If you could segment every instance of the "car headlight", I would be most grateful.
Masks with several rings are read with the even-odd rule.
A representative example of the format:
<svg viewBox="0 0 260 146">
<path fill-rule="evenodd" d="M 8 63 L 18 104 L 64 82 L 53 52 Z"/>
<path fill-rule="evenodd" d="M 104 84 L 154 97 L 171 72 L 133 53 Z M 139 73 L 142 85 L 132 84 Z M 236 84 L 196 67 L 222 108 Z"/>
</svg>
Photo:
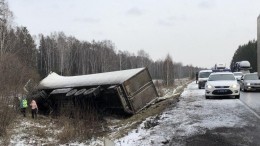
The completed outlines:
<svg viewBox="0 0 260 146">
<path fill-rule="evenodd" d="M 234 88 L 238 88 L 238 85 L 236 84 L 234 84 L 230 87 Z"/>
<path fill-rule="evenodd" d="M 247 86 L 250 86 L 250 83 L 247 83 Z"/>
<path fill-rule="evenodd" d="M 210 85 L 205 86 L 209 89 L 212 89 L 214 87 Z"/>
</svg>

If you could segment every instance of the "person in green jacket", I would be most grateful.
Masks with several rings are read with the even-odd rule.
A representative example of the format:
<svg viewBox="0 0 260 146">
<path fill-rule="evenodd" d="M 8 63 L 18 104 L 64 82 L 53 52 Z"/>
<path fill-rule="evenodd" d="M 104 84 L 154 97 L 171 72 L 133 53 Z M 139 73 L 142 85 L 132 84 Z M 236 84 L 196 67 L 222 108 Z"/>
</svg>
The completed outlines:
<svg viewBox="0 0 260 146">
<path fill-rule="evenodd" d="M 28 105 L 26 97 L 23 97 L 21 100 L 20 105 L 21 111 L 24 117 L 26 117 L 26 110 L 28 106 Z"/>
</svg>

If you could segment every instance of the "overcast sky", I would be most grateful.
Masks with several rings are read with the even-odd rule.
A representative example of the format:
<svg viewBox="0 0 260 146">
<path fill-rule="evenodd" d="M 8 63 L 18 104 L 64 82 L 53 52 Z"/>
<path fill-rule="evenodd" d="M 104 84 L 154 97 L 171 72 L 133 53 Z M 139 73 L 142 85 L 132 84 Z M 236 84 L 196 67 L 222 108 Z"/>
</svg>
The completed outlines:
<svg viewBox="0 0 260 146">
<path fill-rule="evenodd" d="M 247 43 L 249 40 L 256 39 L 256 23 L 257 17 L 260 13 L 260 0 L 9 0 L 9 6 L 14 15 L 14 21 L 19 26 L 26 26 L 32 35 L 37 35 L 40 33 L 48 35 L 52 32 L 64 31 L 66 35 L 71 35 L 81 40 L 91 41 L 92 40 L 111 40 L 115 45 L 117 50 L 127 50 L 134 53 L 141 49 L 145 50 L 153 60 L 162 59 L 169 53 L 175 62 L 181 62 L 185 65 L 191 64 L 195 66 L 206 67 L 211 67 L 216 63 L 226 63 L 228 67 L 235 51 L 239 45 Z"/>
</svg>

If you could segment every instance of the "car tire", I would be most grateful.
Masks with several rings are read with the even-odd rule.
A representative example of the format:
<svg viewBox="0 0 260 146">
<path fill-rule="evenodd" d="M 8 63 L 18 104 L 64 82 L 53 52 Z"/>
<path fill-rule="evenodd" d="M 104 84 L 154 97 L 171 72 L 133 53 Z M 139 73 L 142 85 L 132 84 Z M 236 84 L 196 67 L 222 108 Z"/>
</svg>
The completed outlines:
<svg viewBox="0 0 260 146">
<path fill-rule="evenodd" d="M 201 89 L 201 86 L 198 86 L 199 89 Z"/>
<path fill-rule="evenodd" d="M 236 99 L 240 99 L 240 95 L 241 94 L 235 96 Z"/>
<path fill-rule="evenodd" d="M 206 99 L 209 99 L 211 97 L 209 96 L 205 96 Z"/>
</svg>

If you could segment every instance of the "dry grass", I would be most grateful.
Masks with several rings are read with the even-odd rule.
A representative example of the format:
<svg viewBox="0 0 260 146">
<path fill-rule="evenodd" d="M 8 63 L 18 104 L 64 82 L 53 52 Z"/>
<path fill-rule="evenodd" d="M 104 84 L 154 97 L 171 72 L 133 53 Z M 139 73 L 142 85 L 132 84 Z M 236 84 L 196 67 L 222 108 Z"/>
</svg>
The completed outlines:
<svg viewBox="0 0 260 146">
<path fill-rule="evenodd" d="M 6 128 L 10 125 L 9 124 L 13 122 L 16 117 L 17 113 L 15 109 L 12 107 L 8 105 L 10 105 L 13 103 L 9 100 L 5 99 L 2 97 L 0 97 L 1 101 L 0 99 L 0 108 L 1 106 L 0 113 L 0 136 L 5 136 L 6 132 Z"/>
<path fill-rule="evenodd" d="M 47 138 L 47 134 L 45 129 L 41 128 L 36 128 L 35 132 L 35 136 L 43 138 Z"/>
<path fill-rule="evenodd" d="M 57 135 L 57 137 L 61 143 L 66 143 L 74 139 L 74 136 L 75 130 L 71 125 L 70 127 L 70 122 L 66 120 L 65 121 L 64 120 L 62 124 L 63 124 L 62 128 L 63 126 L 63 131 Z"/>
<path fill-rule="evenodd" d="M 1 145 L 5 146 L 10 145 L 11 134 L 7 132 L 2 138 L 2 140 Z"/>
<path fill-rule="evenodd" d="M 90 110 L 92 111 L 88 111 L 82 112 L 81 110 L 81 114 L 77 114 L 76 112 L 74 118 L 70 118 L 65 116 L 62 116 L 58 117 L 58 125 L 63 129 L 61 133 L 59 133 L 57 137 L 59 140 L 59 142 L 63 144 L 74 141 L 79 141 L 79 142 L 87 140 L 93 138 L 93 137 L 103 135 L 105 129 L 103 128 L 104 122 L 99 116 L 97 112 L 97 111 Z M 86 114 L 84 115 L 82 117 L 82 114 Z"/>
<path fill-rule="evenodd" d="M 30 116 L 24 117 L 22 115 L 18 115 L 16 119 L 13 123 L 8 126 L 6 136 L 3 138 L 4 142 L 0 144 L 3 145 L 16 145 L 22 140 L 24 145 L 43 145 L 41 144 L 50 145 L 57 145 L 56 135 L 57 135 L 59 129 L 58 128 L 53 119 L 40 116 L 39 117 L 41 118 L 36 119 L 32 119 Z"/>
</svg>

